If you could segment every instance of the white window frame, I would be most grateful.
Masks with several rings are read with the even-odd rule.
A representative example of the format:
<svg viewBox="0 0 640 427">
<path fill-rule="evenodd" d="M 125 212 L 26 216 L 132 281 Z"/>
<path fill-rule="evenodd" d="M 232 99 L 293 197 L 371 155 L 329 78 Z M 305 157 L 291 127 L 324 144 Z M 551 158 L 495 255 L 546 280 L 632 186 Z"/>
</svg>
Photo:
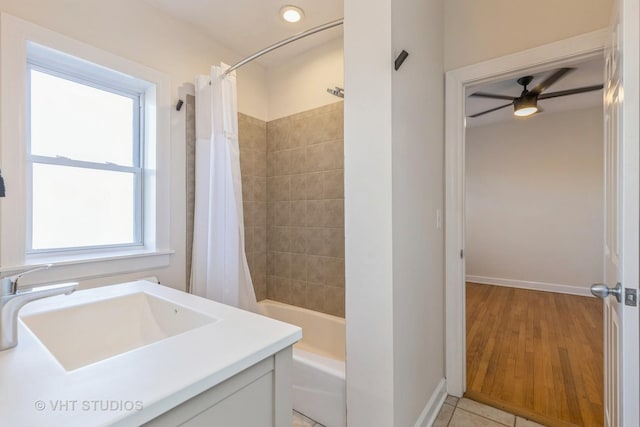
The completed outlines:
<svg viewBox="0 0 640 427">
<path fill-rule="evenodd" d="M 101 78 L 89 79 L 82 74 L 83 67 L 77 67 L 62 58 L 64 68 L 56 59 L 53 52 L 48 54 L 38 45 L 28 44 L 27 71 L 27 188 L 27 255 L 55 253 L 64 251 L 68 253 L 72 252 L 91 251 L 119 248 L 141 248 L 145 244 L 142 229 L 144 222 L 142 215 L 143 181 L 142 175 L 144 155 L 142 151 L 142 143 L 144 127 L 140 122 L 144 117 L 144 92 L 139 89 L 129 88 L 115 82 L 111 84 L 106 83 Z M 85 169 L 132 173 L 134 177 L 134 230 L 132 242 L 123 244 L 37 249 L 32 248 L 33 238 L 33 163 L 61 166 L 76 167 Z M 133 125 L 132 130 L 133 137 L 132 152 L 133 162 L 132 166 L 119 165 L 112 163 L 99 163 L 68 158 L 59 156 L 53 157 L 32 154 L 31 149 L 31 78 L 31 71 L 35 71 L 76 83 L 126 97 L 132 100 Z M 29 52 L 37 49 L 41 51 L 40 56 Z"/>
<path fill-rule="evenodd" d="M 169 78 L 165 74 L 9 15 L 2 12 L 0 19 L 1 42 L 0 55 L 0 166 L 7 188 L 6 198 L 0 199 L 0 272 L 11 272 L 51 262 L 55 267 L 46 274 L 51 281 L 100 277 L 154 269 L 168 266 L 172 252 L 169 245 L 169 171 L 170 99 Z M 139 208 L 141 223 L 139 241 L 134 245 L 119 245 L 51 251 L 30 251 L 29 208 L 30 194 L 28 150 L 29 137 L 27 81 L 30 67 L 34 66 L 61 72 L 64 78 L 75 75 L 80 82 L 110 87 L 128 85 L 129 90 L 140 94 L 140 104 L 145 113 L 140 115 L 140 151 L 145 154 L 140 158 L 140 188 L 142 204 Z"/>
</svg>

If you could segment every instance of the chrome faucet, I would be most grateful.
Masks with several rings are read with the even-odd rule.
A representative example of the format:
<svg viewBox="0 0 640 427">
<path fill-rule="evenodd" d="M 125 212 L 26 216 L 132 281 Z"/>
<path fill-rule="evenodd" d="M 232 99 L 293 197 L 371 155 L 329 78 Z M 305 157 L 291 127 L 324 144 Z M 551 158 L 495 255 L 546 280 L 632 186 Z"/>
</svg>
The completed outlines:
<svg viewBox="0 0 640 427">
<path fill-rule="evenodd" d="M 44 286 L 18 291 L 18 280 L 26 274 L 50 268 L 51 264 L 43 266 L 14 275 L 6 277 L 0 279 L 0 296 L 1 300 L 0 311 L 0 351 L 6 350 L 17 346 L 17 335 L 18 311 L 26 304 L 35 300 L 62 294 L 68 295 L 74 292 L 78 284 L 77 282 Z"/>
</svg>

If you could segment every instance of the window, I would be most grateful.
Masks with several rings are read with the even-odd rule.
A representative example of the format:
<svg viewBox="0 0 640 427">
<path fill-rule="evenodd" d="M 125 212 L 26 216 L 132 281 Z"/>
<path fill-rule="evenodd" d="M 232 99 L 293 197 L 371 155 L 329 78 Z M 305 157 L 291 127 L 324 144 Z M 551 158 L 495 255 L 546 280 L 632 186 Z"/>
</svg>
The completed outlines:
<svg viewBox="0 0 640 427">
<path fill-rule="evenodd" d="M 0 272 L 11 272 L 47 262 L 56 266 L 48 272 L 48 280 L 57 281 L 106 276 L 165 267 L 170 264 L 169 181 L 170 92 L 168 76 L 142 65 L 3 13 L 0 17 L 0 165 L 6 184 L 6 197 L 0 200 Z"/>
<path fill-rule="evenodd" d="M 142 205 L 141 130 L 140 122 L 143 93 L 131 91 L 121 87 L 86 81 L 81 78 L 47 66 L 46 61 L 30 61 L 28 69 L 28 131 L 27 180 L 29 184 L 28 235 L 27 248 L 30 253 L 45 251 L 112 246 L 134 246 L 143 244 L 141 209 Z"/>
</svg>

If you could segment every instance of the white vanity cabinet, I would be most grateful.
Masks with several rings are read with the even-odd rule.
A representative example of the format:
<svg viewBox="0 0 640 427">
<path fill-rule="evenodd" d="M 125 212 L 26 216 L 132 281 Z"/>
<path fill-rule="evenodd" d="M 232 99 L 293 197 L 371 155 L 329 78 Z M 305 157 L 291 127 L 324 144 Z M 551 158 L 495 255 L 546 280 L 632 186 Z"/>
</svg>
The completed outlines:
<svg viewBox="0 0 640 427">
<path fill-rule="evenodd" d="M 195 427 L 290 427 L 292 423 L 292 385 L 291 381 L 292 361 L 292 347 L 290 346 L 267 358 L 214 387 L 196 396 L 149 422 L 144 426 L 163 427 L 187 426 Z"/>
<path fill-rule="evenodd" d="M 302 336 L 301 328 L 150 282 L 136 281 L 127 283 L 77 291 L 73 295 L 53 297 L 33 302 L 22 308 L 18 327 L 19 345 L 0 354 L 0 426 L 82 427 L 91 426 L 127 427 L 154 426 L 261 427 L 292 427 L 292 347 Z M 88 334 L 79 336 L 78 325 Z"/>
</svg>

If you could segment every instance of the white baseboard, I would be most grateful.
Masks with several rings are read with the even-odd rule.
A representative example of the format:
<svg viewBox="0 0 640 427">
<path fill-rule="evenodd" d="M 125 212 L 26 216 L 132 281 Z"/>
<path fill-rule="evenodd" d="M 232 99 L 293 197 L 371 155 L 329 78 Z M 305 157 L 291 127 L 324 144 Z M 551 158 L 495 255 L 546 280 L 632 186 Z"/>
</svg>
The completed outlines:
<svg viewBox="0 0 640 427">
<path fill-rule="evenodd" d="M 415 427 L 429 427 L 433 425 L 444 402 L 447 396 L 446 389 L 446 382 L 443 377 L 439 383 L 428 402 L 415 423 Z"/>
<path fill-rule="evenodd" d="M 569 285 L 549 283 L 517 280 L 496 278 L 479 276 L 467 275 L 466 277 L 466 281 L 475 283 L 509 287 L 533 290 L 550 292 L 584 296 L 592 296 L 589 288 Z"/>
</svg>

